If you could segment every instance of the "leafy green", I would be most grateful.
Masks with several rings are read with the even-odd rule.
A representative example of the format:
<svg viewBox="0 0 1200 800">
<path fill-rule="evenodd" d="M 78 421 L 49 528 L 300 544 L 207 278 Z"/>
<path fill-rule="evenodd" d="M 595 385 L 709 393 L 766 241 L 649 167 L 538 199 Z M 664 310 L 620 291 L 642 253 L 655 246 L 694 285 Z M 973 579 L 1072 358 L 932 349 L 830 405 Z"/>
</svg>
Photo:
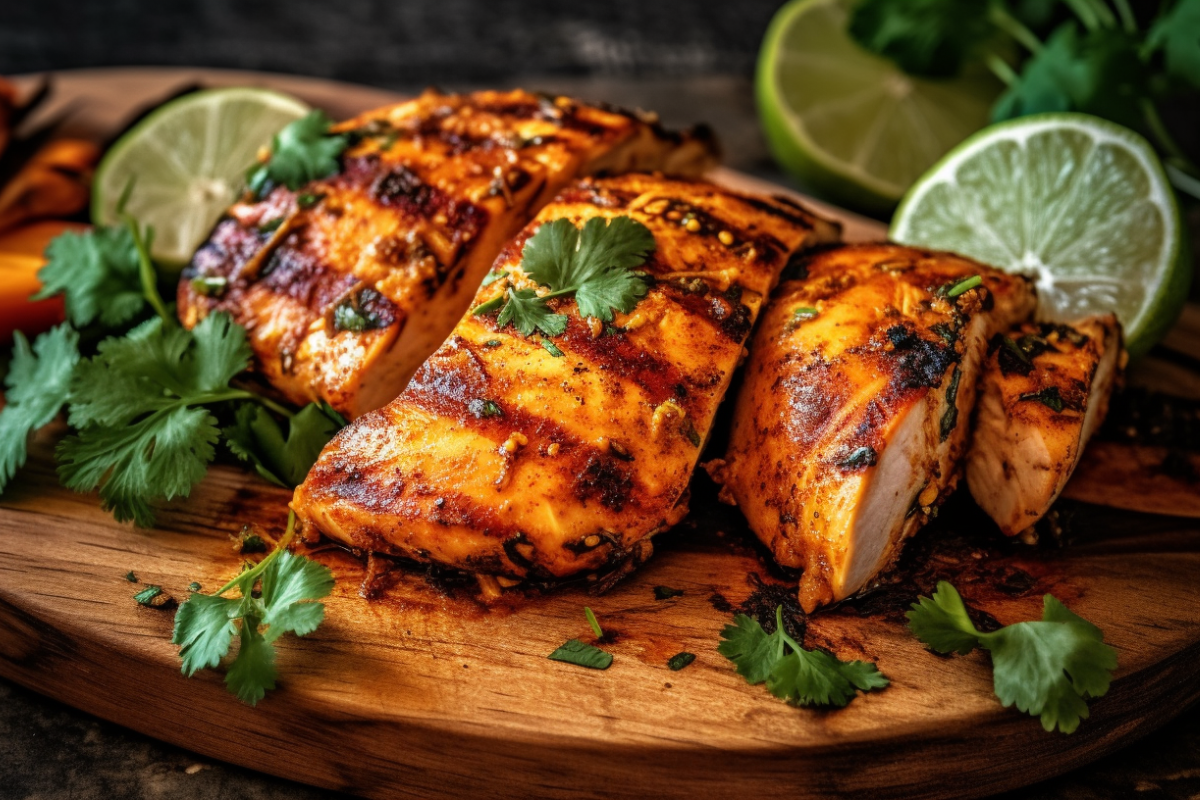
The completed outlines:
<svg viewBox="0 0 1200 800">
<path fill-rule="evenodd" d="M 1057 386 L 1049 386 L 1037 392 L 1023 394 L 1019 396 L 1018 401 L 1030 401 L 1039 402 L 1057 413 L 1061 413 L 1065 407 L 1065 403 Z"/>
<path fill-rule="evenodd" d="M 768 691 L 794 705 L 844 707 L 857 695 L 857 690 L 868 691 L 888 686 L 888 681 L 872 663 L 860 661 L 844 662 L 823 651 L 804 649 L 785 632 L 782 619 L 782 605 L 776 609 L 776 631 L 769 635 L 756 620 L 741 614 L 735 616 L 733 624 L 724 628 L 718 651 L 735 664 L 736 671 L 752 684 L 766 683 Z"/>
<path fill-rule="evenodd" d="M 989 0 L 863 0 L 854 7 L 849 24 L 849 34 L 867 50 L 891 59 L 910 74 L 932 77 L 952 77 L 959 73 L 965 61 L 993 35 L 993 28 L 988 16 Z"/>
<path fill-rule="evenodd" d="M 11 361 L 6 379 L 5 407 L 0 411 L 0 492 L 26 461 L 28 435 L 49 423 L 57 414 L 68 398 L 71 377 L 79 360 L 78 335 L 65 323 L 37 337 L 32 346 L 20 331 L 15 332 Z"/>
<path fill-rule="evenodd" d="M 1031 56 L 1017 79 L 998 99 L 992 113 L 993 120 L 998 121 L 1041 112 L 1074 110 L 1094 114 L 1137 128 L 1142 118 L 1141 100 L 1146 88 L 1146 67 L 1139 56 L 1137 39 L 1126 31 L 1104 28 L 1083 32 L 1074 22 L 1066 22 L 1054 30 L 1040 51 Z"/>
<path fill-rule="evenodd" d="M 65 232 L 51 240 L 46 250 L 47 263 L 37 273 L 43 286 L 32 298 L 40 300 L 62 293 L 68 320 L 79 329 L 98 320 L 104 327 L 113 328 L 129 322 L 142 312 L 146 303 L 139 271 L 139 259 L 133 232 L 129 226 L 95 227 L 83 233 Z"/>
<path fill-rule="evenodd" d="M 1200 0 L 1179 0 L 1168 12 L 1157 20 L 1147 36 L 1147 45 L 1152 52 L 1162 50 L 1165 56 L 1165 66 L 1168 74 L 1196 88 L 1200 88 Z"/>
<path fill-rule="evenodd" d="M 695 654 L 689 652 L 683 651 L 671 657 L 667 662 L 668 668 L 672 671 L 679 671 L 691 664 L 696 658 Z"/>
<path fill-rule="evenodd" d="M 559 347 L 549 340 L 542 338 L 541 343 L 542 347 L 553 357 L 562 358 L 565 354 Z"/>
<path fill-rule="evenodd" d="M 58 446 L 59 475 L 65 486 L 82 492 L 99 487 L 102 503 L 121 521 L 132 519 L 139 525 L 150 526 L 154 519 L 149 500 L 187 495 L 193 485 L 203 478 L 219 435 L 216 418 L 201 406 L 229 400 L 253 398 L 249 392 L 230 389 L 229 381 L 247 366 L 250 356 L 245 331 L 225 314 L 214 314 L 189 331 L 154 317 L 136 328 L 125 337 L 107 339 L 99 345 L 97 355 L 78 364 L 71 379 L 69 421 L 79 432 L 64 439 Z"/>
<path fill-rule="evenodd" d="M 322 111 L 314 110 L 304 117 L 289 124 L 274 137 L 269 160 L 252 171 L 248 179 L 249 190 L 257 197 L 263 197 L 274 185 L 282 185 L 295 192 L 307 183 L 338 173 L 340 167 L 339 158 L 348 145 L 349 139 L 343 135 L 330 135 L 331 119 Z"/>
<path fill-rule="evenodd" d="M 611 666 L 613 659 L 612 655 L 592 645 L 584 643 L 577 639 L 570 639 L 549 655 L 549 659 L 573 664 L 592 669 L 604 670 Z"/>
<path fill-rule="evenodd" d="M 977 646 L 989 651 L 992 656 L 994 691 L 1005 707 L 1016 706 L 1020 711 L 1039 717 L 1045 730 L 1072 733 L 1089 714 L 1085 699 L 1105 695 L 1117 662 L 1116 650 L 1105 644 L 1099 628 L 1073 613 L 1051 595 L 1045 595 L 1042 620 L 1016 623 L 990 633 L 981 633 L 972 623 L 960 595 L 950 583 L 941 581 L 932 597 L 921 597 L 908 613 L 909 627 L 920 640 L 936 652 L 966 654 Z"/>
<path fill-rule="evenodd" d="M 548 336 L 560 335 L 567 328 L 567 317 L 553 312 L 546 301 L 554 297 L 573 295 L 581 316 L 612 322 L 614 309 L 627 314 L 648 291 L 645 275 L 632 269 L 644 263 L 656 247 L 650 230 L 634 219 L 622 216 L 607 220 L 599 217 L 588 219 L 581 232 L 569 219 L 557 219 L 543 224 L 523 247 L 521 268 L 528 276 L 550 291 L 541 297 L 532 289 L 508 289 L 496 323 L 501 327 L 511 323 L 526 337 L 538 329 Z M 495 299 L 476 308 L 474 314 L 488 313 L 498 304 Z"/>
<path fill-rule="evenodd" d="M 292 534 L 295 517 L 291 514 L 284 542 L 257 565 L 245 571 L 212 595 L 194 593 L 180 606 L 175 618 L 172 643 L 180 646 L 183 673 L 190 677 L 200 670 L 217 666 L 228 653 L 235 635 L 241 640 L 238 653 L 226 674 L 226 686 L 243 701 L 255 705 L 269 689 L 275 688 L 278 673 L 275 665 L 274 642 L 288 631 L 303 637 L 315 631 L 324 619 L 324 605 L 318 601 L 332 591 L 334 580 L 328 567 L 286 551 L 286 544 Z M 235 588 L 241 593 L 239 597 L 222 596 Z M 261 590 L 257 597 L 254 591 L 257 584 Z"/>
<path fill-rule="evenodd" d="M 238 408 L 234 426 L 224 428 L 222 432 L 231 451 L 242 460 L 251 462 L 259 475 L 268 481 L 285 488 L 293 488 L 301 483 L 323 448 L 337 431 L 344 427 L 346 421 L 328 405 L 310 403 L 289 419 L 286 440 L 277 421 L 264 407 L 254 404 L 244 404 Z"/>
</svg>

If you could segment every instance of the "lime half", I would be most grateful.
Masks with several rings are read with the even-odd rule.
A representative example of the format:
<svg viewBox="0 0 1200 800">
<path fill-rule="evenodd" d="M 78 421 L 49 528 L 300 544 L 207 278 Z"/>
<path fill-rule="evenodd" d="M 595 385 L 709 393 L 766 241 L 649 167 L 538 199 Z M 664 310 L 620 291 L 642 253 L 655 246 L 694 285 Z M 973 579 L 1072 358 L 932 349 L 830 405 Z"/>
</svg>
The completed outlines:
<svg viewBox="0 0 1200 800">
<path fill-rule="evenodd" d="M 928 80 L 909 76 L 888 60 L 866 51 L 847 35 L 847 27 L 853 0 L 793 0 L 774 15 L 759 55 L 756 84 L 759 112 L 766 137 L 776 159 L 805 185 L 832 200 L 870 213 L 890 212 L 914 180 L 958 142 L 987 124 L 991 105 L 1003 86 L 983 68 L 976 66 L 953 80 Z"/>
<path fill-rule="evenodd" d="M 1085 114 L 1055 113 L 1030 116 L 992 126 L 963 142 L 916 183 L 897 211 L 889 235 L 898 242 L 955 251 L 1006 270 L 1029 275 L 1036 280 L 1040 319 L 1067 322 L 1091 314 L 1114 311 L 1124 326 L 1128 350 L 1135 356 L 1146 351 L 1165 334 L 1178 316 L 1187 297 L 1191 274 L 1182 243 L 1180 216 L 1175 197 L 1156 154 L 1145 139 L 1122 126 Z"/>
<path fill-rule="evenodd" d="M 245 172 L 254 164 L 259 149 L 270 144 L 273 136 L 289 123 L 305 115 L 309 107 L 294 98 L 269 90 L 240 87 L 199 91 L 163 104 L 133 127 L 110 148 L 98 167 L 94 180 L 91 214 L 95 224 L 113 224 L 118 220 L 117 207 L 126 188 L 132 182 L 126 210 L 142 224 L 154 227 L 153 256 L 169 264 L 186 263 L 220 216 L 233 202 L 244 185 Z"/>
</svg>

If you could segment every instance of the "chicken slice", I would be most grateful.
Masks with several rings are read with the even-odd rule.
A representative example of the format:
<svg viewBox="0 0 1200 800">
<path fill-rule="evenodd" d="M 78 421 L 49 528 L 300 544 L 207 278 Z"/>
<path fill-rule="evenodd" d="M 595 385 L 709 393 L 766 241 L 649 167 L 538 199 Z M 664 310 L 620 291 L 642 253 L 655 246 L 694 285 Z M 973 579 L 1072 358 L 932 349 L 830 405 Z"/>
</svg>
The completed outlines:
<svg viewBox="0 0 1200 800">
<path fill-rule="evenodd" d="M 862 589 L 894 560 L 904 539 L 926 522 L 956 483 L 979 366 L 991 334 L 1031 315 L 1035 299 L 1029 282 L 953 255 L 885 244 L 844 246 L 815 254 L 801 264 L 801 278 L 784 283 L 772 298 L 756 336 L 736 407 L 726 459 L 707 464 L 710 474 L 722 485 L 722 499 L 740 506 L 754 531 L 783 566 L 803 569 L 798 596 L 806 611 L 847 597 Z M 982 279 L 978 288 L 962 282 L 977 275 Z"/>
<path fill-rule="evenodd" d="M 1067 483 L 1091 435 L 1102 423 L 1125 357 L 1119 323 L 1112 314 L 1088 318 L 1070 325 L 1032 322 L 992 339 L 982 381 L 981 395 L 976 408 L 972 437 L 966 465 L 967 484 L 973 497 L 1006 535 L 1015 536 L 1030 527 L 1044 515 Z"/>
<path fill-rule="evenodd" d="M 792 254 L 838 237 L 839 228 L 786 201 L 738 195 L 705 182 L 682 182 L 633 174 L 581 183 L 565 191 L 503 251 L 494 269 L 509 276 L 479 289 L 476 304 L 503 297 L 507 280 L 519 288 L 534 288 L 519 266 L 524 242 L 545 222 L 565 217 L 580 228 L 588 218 L 629 216 L 649 227 L 657 248 L 642 268 L 654 278 L 647 294 L 628 314 L 617 313 L 611 325 L 580 317 L 574 299 L 563 297 L 549 302 L 570 320 L 564 334 L 521 336 L 513 326 L 497 327 L 497 314 L 467 314 L 394 402 L 355 421 L 332 440 L 294 496 L 292 506 L 309 535 L 317 531 L 351 546 L 498 577 L 502 585 L 525 579 L 552 580 L 582 572 L 612 577 L 640 562 L 650 551 L 648 537 L 673 525 L 686 513 L 686 488 L 760 306 Z"/>
<path fill-rule="evenodd" d="M 279 187 L 259 202 L 240 202 L 229 210 L 184 271 L 177 296 L 180 318 L 189 328 L 214 311 L 225 310 L 249 330 L 257 369 L 294 403 L 324 400 L 351 419 L 395 399 L 419 364 L 446 338 L 503 245 L 563 187 L 581 175 L 652 169 L 687 176 L 698 175 L 714 162 L 713 141 L 703 133 L 667 134 L 654 120 L 623 111 L 520 91 L 446 95 L 431 91 L 412 101 L 372 111 L 335 127 L 354 142 L 343 154 L 341 172 L 292 192 Z"/>
</svg>

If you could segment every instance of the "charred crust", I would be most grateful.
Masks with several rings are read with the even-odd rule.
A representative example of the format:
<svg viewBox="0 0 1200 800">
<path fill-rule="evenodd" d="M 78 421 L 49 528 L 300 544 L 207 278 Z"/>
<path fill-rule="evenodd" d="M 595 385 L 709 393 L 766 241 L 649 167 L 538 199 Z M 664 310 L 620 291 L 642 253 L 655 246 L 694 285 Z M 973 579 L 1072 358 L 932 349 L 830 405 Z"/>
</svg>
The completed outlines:
<svg viewBox="0 0 1200 800">
<path fill-rule="evenodd" d="M 594 500 L 619 513 L 629 501 L 633 490 L 633 482 L 628 469 L 622 466 L 617 458 L 593 451 L 589 456 L 583 468 L 575 475 L 574 486 L 576 498 L 585 503 L 590 500 Z"/>
</svg>

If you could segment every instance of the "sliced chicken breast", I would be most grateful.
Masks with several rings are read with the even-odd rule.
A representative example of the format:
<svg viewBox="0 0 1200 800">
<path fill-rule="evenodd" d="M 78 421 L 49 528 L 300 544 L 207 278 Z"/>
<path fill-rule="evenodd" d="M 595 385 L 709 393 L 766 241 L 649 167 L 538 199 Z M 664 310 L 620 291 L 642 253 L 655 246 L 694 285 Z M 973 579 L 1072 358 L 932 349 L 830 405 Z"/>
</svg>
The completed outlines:
<svg viewBox="0 0 1200 800">
<path fill-rule="evenodd" d="M 966 467 L 967 484 L 974 499 L 1008 536 L 1018 535 L 1044 516 L 1069 479 L 1090 437 L 1104 420 L 1112 391 L 1125 361 L 1120 325 L 1113 314 L 1088 318 L 1070 325 L 1032 322 L 991 339 Z"/>
<path fill-rule="evenodd" d="M 956 483 L 979 367 L 991 334 L 1031 315 L 1035 301 L 1029 282 L 953 255 L 886 244 L 844 246 L 815 254 L 800 264 L 800 277 L 784 283 L 774 295 L 756 335 L 737 402 L 727 457 L 706 466 L 722 487 L 722 499 L 740 506 L 754 531 L 784 566 L 803 569 L 798 596 L 806 611 L 847 597 L 862 589 L 894 560 L 904 539 L 926 522 Z"/>
<path fill-rule="evenodd" d="M 536 288 L 521 268 L 523 245 L 543 223 L 564 218 L 580 228 L 590 218 L 628 216 L 648 227 L 657 248 L 642 268 L 651 276 L 648 292 L 628 314 L 617 313 L 611 325 L 580 316 L 575 300 L 566 296 L 547 301 L 569 320 L 563 334 L 523 336 L 492 313 L 468 313 L 395 402 L 354 422 L 329 443 L 292 502 L 304 529 L 361 548 L 496 577 L 502 586 L 526 579 L 551 580 L 586 571 L 593 579 L 620 574 L 650 554 L 648 537 L 673 525 L 686 513 L 686 488 L 761 304 L 792 255 L 837 237 L 839 228 L 786 201 L 738 195 L 708 183 L 672 181 L 640 174 L 580 183 L 561 194 L 498 258 L 494 274 L 506 276 L 479 289 L 474 307 L 504 298 L 506 289 Z"/>
<path fill-rule="evenodd" d="M 294 403 L 324 400 L 351 419 L 395 399 L 419 364 L 446 338 L 503 245 L 566 184 L 582 175 L 652 169 L 683 176 L 699 175 L 715 161 L 711 138 L 703 133 L 667 134 L 652 117 L 521 91 L 446 95 L 431 91 L 412 101 L 372 111 L 335 127 L 355 142 L 343 153 L 341 172 L 293 192 L 278 187 L 261 201 L 237 203 L 219 223 L 184 272 L 178 291 L 179 318 L 189 327 L 217 309 L 227 311 L 249 330 L 257 369 Z"/>
</svg>

